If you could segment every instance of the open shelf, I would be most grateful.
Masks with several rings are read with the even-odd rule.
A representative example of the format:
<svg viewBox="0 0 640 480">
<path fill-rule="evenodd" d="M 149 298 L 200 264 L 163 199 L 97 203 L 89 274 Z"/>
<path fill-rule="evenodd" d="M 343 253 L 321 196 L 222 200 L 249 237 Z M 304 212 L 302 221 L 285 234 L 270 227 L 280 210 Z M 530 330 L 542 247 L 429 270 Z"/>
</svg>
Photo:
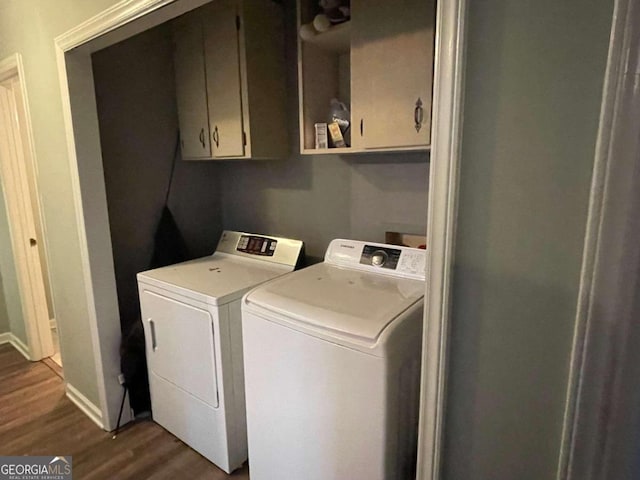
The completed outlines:
<svg viewBox="0 0 640 480">
<path fill-rule="evenodd" d="M 337 155 L 350 153 L 354 150 L 349 147 L 322 149 L 315 149 L 315 123 L 326 123 L 330 121 L 332 99 L 337 99 L 349 108 L 351 101 L 351 82 L 350 65 L 352 24 L 350 20 L 346 22 L 331 26 L 326 32 L 317 32 L 309 38 L 303 39 L 299 34 L 297 39 L 298 47 L 299 114 L 301 154 L 306 155 Z M 318 13 L 320 13 L 317 0 L 297 0 L 297 27 L 299 32 L 302 26 L 311 24 Z"/>
<path fill-rule="evenodd" d="M 301 155 L 323 155 L 332 154 L 337 155 L 341 154 L 350 153 L 354 150 L 350 147 L 339 147 L 337 148 L 326 148 L 322 149 L 306 148 L 301 151 Z"/>
<path fill-rule="evenodd" d="M 302 149 L 301 154 L 304 155 L 331 155 L 354 154 L 381 154 L 397 152 L 400 147 L 393 147 L 374 149 L 365 149 L 354 147 L 343 147 L 339 148 L 332 148 L 322 149 L 306 148 Z M 420 146 L 404 147 L 400 148 L 405 152 L 431 152 L 431 146 Z"/>
</svg>

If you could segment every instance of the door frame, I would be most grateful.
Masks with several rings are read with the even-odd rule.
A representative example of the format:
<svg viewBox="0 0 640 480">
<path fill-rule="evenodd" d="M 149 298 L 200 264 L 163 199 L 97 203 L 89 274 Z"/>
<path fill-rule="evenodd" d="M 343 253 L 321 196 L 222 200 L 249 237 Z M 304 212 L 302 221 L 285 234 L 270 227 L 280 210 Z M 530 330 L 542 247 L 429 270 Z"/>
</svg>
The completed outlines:
<svg viewBox="0 0 640 480">
<path fill-rule="evenodd" d="M 465 34 L 466 30 L 467 0 L 438 0 L 437 7 L 433 102 L 427 232 L 427 254 L 422 361 L 421 396 L 417 480 L 440 480 L 441 467 L 448 361 L 450 306 L 457 218 L 458 192 L 461 150 L 466 50 Z"/>
<path fill-rule="evenodd" d="M 640 77 L 640 0 L 615 0 L 614 9 L 596 145 L 573 341 L 557 478 L 573 480 L 608 478 L 605 467 L 621 426 L 630 420 L 618 407 L 631 396 L 633 389 L 619 388 L 624 380 L 622 369 L 626 362 L 638 355 L 633 348 L 625 344 L 625 339 L 639 336 L 637 320 L 629 318 L 634 310 L 626 291 L 637 279 L 629 270 L 630 266 L 637 266 L 639 252 L 636 246 L 638 229 L 629 219 L 634 214 L 620 207 L 634 208 L 638 206 L 633 194 L 640 188 L 640 177 L 632 175 L 640 152 L 637 140 L 637 131 L 640 127 L 640 96 L 637 92 L 637 82 Z"/>
<path fill-rule="evenodd" d="M 21 54 L 16 53 L 0 61 L 0 82 L 13 81 L 19 91 L 14 93 L 8 112 L 13 118 L 13 143 L 18 159 L 4 159 L 0 169 L 12 247 L 12 251 L 15 263 L 23 317 L 27 339 L 27 356 L 33 362 L 50 356 L 54 353 L 44 271 L 48 273 L 46 253 L 46 229 L 41 211 L 37 185 L 37 166 L 23 65 Z M 37 246 L 33 252 L 34 245 L 26 245 L 27 238 L 35 239 L 42 247 Z M 11 208 L 10 204 L 18 201 L 16 209 Z M 16 343 L 23 349 L 20 341 L 16 338 Z"/>
<path fill-rule="evenodd" d="M 58 37 L 54 41 L 58 67 L 69 161 L 85 288 L 97 377 L 101 416 L 98 421 L 106 431 L 114 428 L 120 401 L 121 387 L 118 381 L 120 328 L 99 136 L 96 104 L 91 66 L 91 53 L 160 24 L 208 2 L 208 0 L 123 0 Z M 436 479 L 439 469 L 445 391 L 449 302 L 455 232 L 458 176 L 463 92 L 465 0 L 442 1 L 437 8 L 432 135 L 431 164 L 433 170 L 429 183 L 427 282 L 425 302 L 425 321 L 420 433 L 419 474 L 421 479 Z"/>
</svg>

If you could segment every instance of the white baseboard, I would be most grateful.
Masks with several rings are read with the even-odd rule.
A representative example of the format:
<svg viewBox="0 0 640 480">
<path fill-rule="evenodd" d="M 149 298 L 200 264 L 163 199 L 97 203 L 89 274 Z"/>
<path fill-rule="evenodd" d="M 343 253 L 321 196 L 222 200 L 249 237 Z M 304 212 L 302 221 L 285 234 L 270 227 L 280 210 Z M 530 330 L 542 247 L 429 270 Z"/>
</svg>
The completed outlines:
<svg viewBox="0 0 640 480">
<path fill-rule="evenodd" d="M 27 360 L 31 361 L 31 359 L 28 346 L 24 343 L 17 337 L 11 333 L 11 337 L 10 342 L 14 348 L 20 352 Z"/>
<path fill-rule="evenodd" d="M 70 384 L 66 382 L 65 386 L 66 392 L 66 396 L 101 429 L 104 429 L 101 410 L 74 387 Z"/>
<path fill-rule="evenodd" d="M 29 349 L 20 339 L 10 332 L 0 334 L 0 344 L 4 344 L 9 343 L 20 353 L 28 360 L 31 361 L 29 353 Z"/>
</svg>

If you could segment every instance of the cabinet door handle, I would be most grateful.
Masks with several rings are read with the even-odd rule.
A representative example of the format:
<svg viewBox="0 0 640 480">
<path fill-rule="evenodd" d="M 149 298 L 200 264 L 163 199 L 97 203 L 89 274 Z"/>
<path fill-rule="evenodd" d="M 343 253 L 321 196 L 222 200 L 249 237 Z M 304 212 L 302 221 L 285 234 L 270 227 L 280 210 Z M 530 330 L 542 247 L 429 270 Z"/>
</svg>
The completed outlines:
<svg viewBox="0 0 640 480">
<path fill-rule="evenodd" d="M 214 131 L 212 137 L 216 147 L 219 147 L 219 134 L 217 124 L 214 128 Z"/>
<path fill-rule="evenodd" d="M 155 325 L 152 319 L 148 320 L 150 327 L 151 334 L 152 350 L 154 353 L 157 349 L 157 345 L 156 336 Z"/>
<path fill-rule="evenodd" d="M 415 104 L 414 117 L 415 126 L 416 132 L 420 132 L 422 125 L 424 112 L 423 111 L 423 104 L 421 100 L 421 98 L 418 98 Z"/>
<path fill-rule="evenodd" d="M 205 141 L 204 132 L 204 128 L 202 128 L 199 137 L 200 143 L 201 143 L 203 148 L 205 148 Z"/>
<path fill-rule="evenodd" d="M 36 246 L 37 244 L 37 240 L 35 238 L 31 238 L 29 239 L 30 245 L 31 246 Z"/>
<path fill-rule="evenodd" d="M 360 124 L 360 134 L 362 138 L 363 135 L 363 120 L 361 117 Z"/>
</svg>

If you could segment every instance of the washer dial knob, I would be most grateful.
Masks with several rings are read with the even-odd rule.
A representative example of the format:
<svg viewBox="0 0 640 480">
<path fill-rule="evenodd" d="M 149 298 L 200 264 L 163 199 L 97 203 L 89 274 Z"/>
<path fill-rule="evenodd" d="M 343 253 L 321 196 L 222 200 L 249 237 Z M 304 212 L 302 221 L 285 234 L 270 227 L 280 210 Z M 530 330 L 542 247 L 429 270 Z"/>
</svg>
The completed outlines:
<svg viewBox="0 0 640 480">
<path fill-rule="evenodd" d="M 388 259 L 388 255 L 385 251 L 381 250 L 376 250 L 372 255 L 371 260 L 371 264 L 374 266 L 378 267 L 382 267 Z"/>
</svg>

